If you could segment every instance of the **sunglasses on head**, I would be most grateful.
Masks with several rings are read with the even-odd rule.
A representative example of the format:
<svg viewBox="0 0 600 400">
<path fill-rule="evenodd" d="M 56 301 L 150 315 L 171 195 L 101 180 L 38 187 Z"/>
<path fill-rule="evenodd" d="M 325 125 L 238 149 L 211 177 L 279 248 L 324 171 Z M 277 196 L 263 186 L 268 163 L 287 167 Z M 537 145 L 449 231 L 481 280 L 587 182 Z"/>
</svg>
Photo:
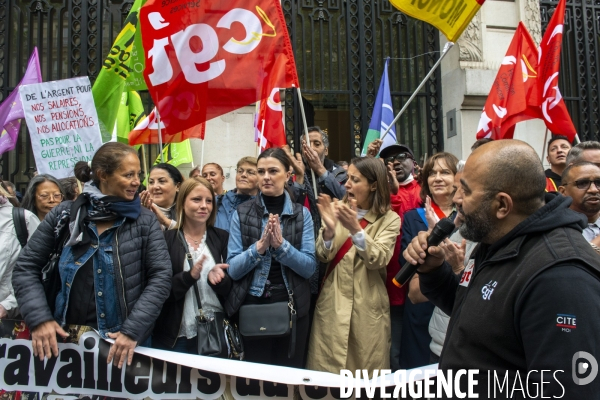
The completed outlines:
<svg viewBox="0 0 600 400">
<path fill-rule="evenodd" d="M 595 185 L 596 189 L 600 190 L 600 179 L 592 179 L 594 180 L 587 179 L 583 179 L 581 180 L 577 180 L 573 182 L 569 183 L 562 183 L 562 186 L 565 186 L 574 184 L 578 189 L 583 190 L 588 190 L 592 183 Z"/>
<path fill-rule="evenodd" d="M 392 163 L 397 160 L 397 161 L 401 162 L 407 160 L 405 159 L 411 158 L 412 160 L 412 155 L 411 157 L 410 153 L 402 152 L 404 153 L 400 153 L 394 156 L 388 157 L 384 159 L 385 163 Z"/>
</svg>

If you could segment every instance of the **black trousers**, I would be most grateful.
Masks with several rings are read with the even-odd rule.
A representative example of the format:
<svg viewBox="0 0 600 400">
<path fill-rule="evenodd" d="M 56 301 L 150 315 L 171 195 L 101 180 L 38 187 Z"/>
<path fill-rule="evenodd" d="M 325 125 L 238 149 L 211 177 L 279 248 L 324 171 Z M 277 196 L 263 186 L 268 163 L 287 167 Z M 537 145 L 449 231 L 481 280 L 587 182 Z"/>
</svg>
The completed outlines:
<svg viewBox="0 0 600 400">
<path fill-rule="evenodd" d="M 305 350 L 307 346 L 309 330 L 309 316 L 306 315 L 296 320 L 296 342 L 294 356 L 288 359 L 289 344 L 291 339 L 291 335 L 286 337 L 278 338 L 259 339 L 244 337 L 244 342 L 245 360 L 252 362 L 297 368 L 304 368 Z"/>
</svg>

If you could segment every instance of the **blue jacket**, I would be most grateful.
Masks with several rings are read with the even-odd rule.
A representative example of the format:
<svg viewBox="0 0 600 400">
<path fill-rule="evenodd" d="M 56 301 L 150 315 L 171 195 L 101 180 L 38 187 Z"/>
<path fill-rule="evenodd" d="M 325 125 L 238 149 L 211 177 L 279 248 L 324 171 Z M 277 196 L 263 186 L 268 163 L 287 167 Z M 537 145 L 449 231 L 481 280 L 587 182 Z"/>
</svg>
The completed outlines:
<svg viewBox="0 0 600 400">
<path fill-rule="evenodd" d="M 430 302 L 414 304 L 407 298 L 405 302 L 405 306 L 402 327 L 400 359 L 400 367 L 406 369 L 413 368 L 429 364 L 431 337 L 428 330 L 430 320 L 435 306 Z M 427 231 L 427 226 L 419 214 L 418 209 L 413 209 L 405 214 L 402 223 L 402 235 L 400 261 L 400 265 L 404 265 L 405 261 L 402 255 L 414 237 L 421 231 Z"/>
<path fill-rule="evenodd" d="M 303 278 L 309 279 L 315 271 L 317 263 L 315 253 L 315 242 L 312 217 L 307 209 L 303 207 L 303 217 L 304 225 L 302 235 L 302 243 L 300 251 L 293 247 L 285 238 L 282 245 L 277 250 L 268 248 L 262 256 L 256 251 L 256 242 L 247 249 L 243 250 L 239 216 L 237 210 L 232 215 L 228 248 L 228 272 L 232 279 L 239 280 L 249 273 L 255 271 L 249 291 L 250 295 L 260 297 L 263 293 L 270 269 L 272 256 L 282 265 L 282 275 L 287 288 L 289 289 L 286 268 L 290 268 Z M 293 204 L 290 197 L 286 192 L 286 198 L 281 220 L 293 214 Z M 269 214 L 266 209 L 262 219 L 261 232 L 265 228 Z M 261 202 L 264 207 L 264 202 L 261 194 Z M 283 222 L 280 227 L 283 231 Z"/>
<path fill-rule="evenodd" d="M 237 188 L 232 190 L 228 191 L 223 195 L 217 198 L 217 213 L 215 227 L 229 232 L 231 217 L 239 205 L 255 197 L 250 195 L 240 194 L 237 193 Z"/>
<path fill-rule="evenodd" d="M 57 297 L 54 315 L 55 320 L 63 327 L 67 322 L 66 318 L 72 284 L 79 269 L 89 261 L 93 262 L 94 282 L 98 328 L 101 335 L 106 339 L 106 333 L 112 333 L 120 331 L 123 322 L 122 313 L 119 312 L 120 306 L 118 302 L 119 295 L 116 289 L 114 276 L 116 271 L 113 264 L 113 240 L 116 230 L 123 224 L 124 218 L 116 221 L 114 225 L 98 237 L 97 230 L 94 224 L 90 224 L 87 229 L 91 229 L 92 244 L 83 256 L 75 261 L 72 247 L 68 246 L 64 247 L 58 267 L 61 278 L 64 283 Z"/>
<path fill-rule="evenodd" d="M 115 231 L 111 239 L 106 231 L 100 245 L 102 249 L 98 250 L 92 246 L 77 260 L 73 260 L 73 251 L 68 246 L 63 249 L 58 268 L 63 286 L 67 283 L 71 284 L 75 275 L 75 270 L 85 263 L 82 261 L 95 257 L 95 273 L 100 275 L 94 283 L 102 292 L 102 302 L 97 302 L 97 312 L 100 334 L 105 338 L 107 333 L 117 330 L 142 344 L 150 335 L 163 304 L 170 294 L 172 272 L 168 250 L 159 222 L 153 212 L 142 207 L 140 216 L 135 220 L 127 218 Z M 64 287 L 55 302 L 56 308 L 64 308 L 53 315 L 45 296 L 42 280 L 42 269 L 46 264 L 56 245 L 55 229 L 62 214 L 69 212 L 72 202 L 66 201 L 54 208 L 42 222 L 23 249 L 13 271 L 12 282 L 21 313 L 29 327 L 34 328 L 44 322 L 52 320 L 58 314 L 60 323 L 69 299 L 61 298 L 62 305 L 58 304 L 61 296 L 70 292 Z M 97 238 L 96 234 L 90 232 L 92 240 Z M 101 321 L 103 312 L 107 320 Z M 97 247 L 99 242 L 93 242 Z M 104 282 L 98 281 L 104 278 Z"/>
</svg>

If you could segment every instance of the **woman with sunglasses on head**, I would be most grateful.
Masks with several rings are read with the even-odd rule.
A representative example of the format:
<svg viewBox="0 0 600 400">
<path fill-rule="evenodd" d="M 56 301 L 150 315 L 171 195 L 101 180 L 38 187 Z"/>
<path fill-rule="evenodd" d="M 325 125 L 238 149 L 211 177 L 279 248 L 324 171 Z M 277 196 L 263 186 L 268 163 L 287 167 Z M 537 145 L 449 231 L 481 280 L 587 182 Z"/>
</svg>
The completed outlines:
<svg viewBox="0 0 600 400">
<path fill-rule="evenodd" d="M 153 333 L 153 347 L 161 349 L 193 354 L 198 354 L 196 318 L 199 314 L 195 290 L 200 298 L 202 311 L 223 312 L 224 295 L 228 295 L 231 282 L 224 272 L 227 267 L 226 261 L 227 257 L 228 232 L 214 227 L 216 217 L 215 194 L 211 184 L 204 178 L 197 177 L 186 180 L 181 186 L 177 201 L 177 228 L 164 232 L 171 259 L 172 277 L 171 293 L 162 310 Z M 186 255 L 188 251 L 193 260 L 191 269 Z"/>
<path fill-rule="evenodd" d="M 384 164 L 378 159 L 365 157 L 353 159 L 348 169 L 348 180 L 345 185 L 346 194 L 343 200 L 332 203 L 327 195 L 320 195 L 318 206 L 323 226 L 317 239 L 317 257 L 323 262 L 329 263 L 317 302 L 310 339 L 307 365 L 308 369 L 338 373 L 342 369 L 367 369 L 371 372 L 375 369 L 389 369 L 391 344 L 389 302 L 385 286 L 387 265 L 391 258 L 400 226 L 400 219 L 390 206 L 390 193 Z"/>
<path fill-rule="evenodd" d="M 58 355 L 56 335 L 67 336 L 63 328 L 67 325 L 85 325 L 97 329 L 101 337 L 114 339 L 107 359 L 120 369 L 126 361 L 130 366 L 136 345 L 149 346 L 151 333 L 164 302 L 169 295 L 171 283 L 171 270 L 169 266 L 169 255 L 160 225 L 153 213 L 141 206 L 137 190 L 140 184 L 140 164 L 136 150 L 122 143 L 110 142 L 100 147 L 92 158 L 91 167 L 82 160 L 75 165 L 75 176 L 86 184 L 75 202 L 67 201 L 52 210 L 42 222 L 21 253 L 13 273 L 13 285 L 21 313 L 31 331 L 33 354 L 41 359 Z M 63 243 L 59 261 L 53 273 L 58 275 L 57 297 L 47 299 L 42 279 L 42 270 L 57 247 Z"/>
<path fill-rule="evenodd" d="M 171 229 L 175 227 L 177 223 L 175 205 L 180 186 L 183 182 L 184 178 L 177 168 L 167 163 L 160 163 L 151 168 L 148 179 L 148 189 L 144 191 L 140 194 L 140 198 L 143 205 L 155 213 L 160 223 L 163 230 Z"/>
<path fill-rule="evenodd" d="M 65 194 L 61 184 L 57 179 L 50 175 L 44 174 L 40 174 L 33 177 L 27 188 L 21 204 L 21 207 L 35 214 L 42 222 L 48 213 L 65 199 Z"/>
<path fill-rule="evenodd" d="M 269 148 L 259 155 L 257 165 L 259 193 L 254 199 L 241 204 L 232 215 L 228 251 L 229 275 L 235 282 L 226 304 L 227 313 L 231 316 L 242 307 L 253 305 L 240 311 L 240 330 L 243 334 L 245 327 L 242 318 L 245 310 L 260 308 L 265 309 L 272 304 L 285 302 L 285 309 L 288 313 L 288 302 L 293 303 L 296 320 L 290 333 L 285 336 L 274 338 L 265 338 L 244 336 L 246 361 L 302 368 L 309 327 L 310 286 L 309 280 L 316 268 L 313 225 L 312 217 L 306 208 L 294 202 L 286 190 L 291 166 L 286 154 L 281 148 Z"/>
<path fill-rule="evenodd" d="M 218 197 L 216 206 L 217 212 L 215 227 L 228 231 L 232 215 L 239 205 L 254 198 L 258 192 L 257 158 L 253 157 L 244 157 L 237 162 L 236 177 L 236 188 L 227 192 L 223 195 Z"/>
<path fill-rule="evenodd" d="M 429 325 L 435 306 L 422 295 L 419 288 L 418 274 L 415 274 L 409 285 L 409 295 L 405 305 L 402 328 L 400 358 L 400 368 L 406 369 L 429 365 L 431 337 L 429 333 Z M 448 217 L 454 220 L 456 210 L 453 201 L 454 191 L 454 177 L 457 172 L 458 159 L 452 154 L 445 152 L 435 154 L 426 161 L 421 171 L 422 179 L 422 186 L 420 196 L 423 204 L 431 207 L 436 223 L 440 219 Z M 403 220 L 401 246 L 400 265 L 404 265 L 405 261 L 402 254 L 416 235 L 422 231 L 426 231 L 432 227 L 427 218 L 426 208 L 417 208 L 406 213 Z"/>
</svg>

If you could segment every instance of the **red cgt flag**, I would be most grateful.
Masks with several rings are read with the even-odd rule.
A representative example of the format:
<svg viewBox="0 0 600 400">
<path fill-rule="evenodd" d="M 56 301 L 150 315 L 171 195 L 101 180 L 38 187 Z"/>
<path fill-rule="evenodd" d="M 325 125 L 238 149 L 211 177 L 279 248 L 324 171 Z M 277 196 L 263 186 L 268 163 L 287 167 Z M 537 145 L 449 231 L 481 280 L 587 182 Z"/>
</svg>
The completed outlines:
<svg viewBox="0 0 600 400">
<path fill-rule="evenodd" d="M 558 81 L 560 65 L 560 56 L 562 44 L 564 16 L 565 14 L 566 0 L 560 0 L 550 21 L 538 49 L 539 55 L 539 67 L 538 88 L 541 104 L 542 115 L 546 125 L 552 133 L 567 136 L 572 143 L 577 133 L 561 95 L 558 85 Z"/>
<path fill-rule="evenodd" d="M 477 139 L 488 137 L 494 139 L 508 139 L 513 137 L 516 122 L 542 117 L 539 106 L 537 87 L 537 52 L 534 41 L 522 22 L 520 22 L 499 70 L 485 104 L 478 128 Z"/>
<path fill-rule="evenodd" d="M 266 82 L 275 82 L 271 87 L 285 87 L 298 86 L 298 80 L 291 46 L 279 0 L 219 0 L 191 2 L 187 0 L 149 0 L 140 11 L 143 46 L 146 53 L 146 67 L 144 74 L 150 94 L 158 108 L 164 127 L 161 131 L 165 143 L 187 138 L 176 134 L 201 123 L 264 98 L 262 90 Z M 129 144 L 157 143 L 157 136 L 140 136 L 131 140 Z"/>
<path fill-rule="evenodd" d="M 287 144 L 287 140 L 285 134 L 281 101 L 279 88 L 273 88 L 268 98 L 265 99 L 260 102 L 259 114 L 257 120 L 257 127 L 259 131 L 258 144 L 261 148 L 261 151 L 271 147 L 281 147 Z"/>
</svg>

